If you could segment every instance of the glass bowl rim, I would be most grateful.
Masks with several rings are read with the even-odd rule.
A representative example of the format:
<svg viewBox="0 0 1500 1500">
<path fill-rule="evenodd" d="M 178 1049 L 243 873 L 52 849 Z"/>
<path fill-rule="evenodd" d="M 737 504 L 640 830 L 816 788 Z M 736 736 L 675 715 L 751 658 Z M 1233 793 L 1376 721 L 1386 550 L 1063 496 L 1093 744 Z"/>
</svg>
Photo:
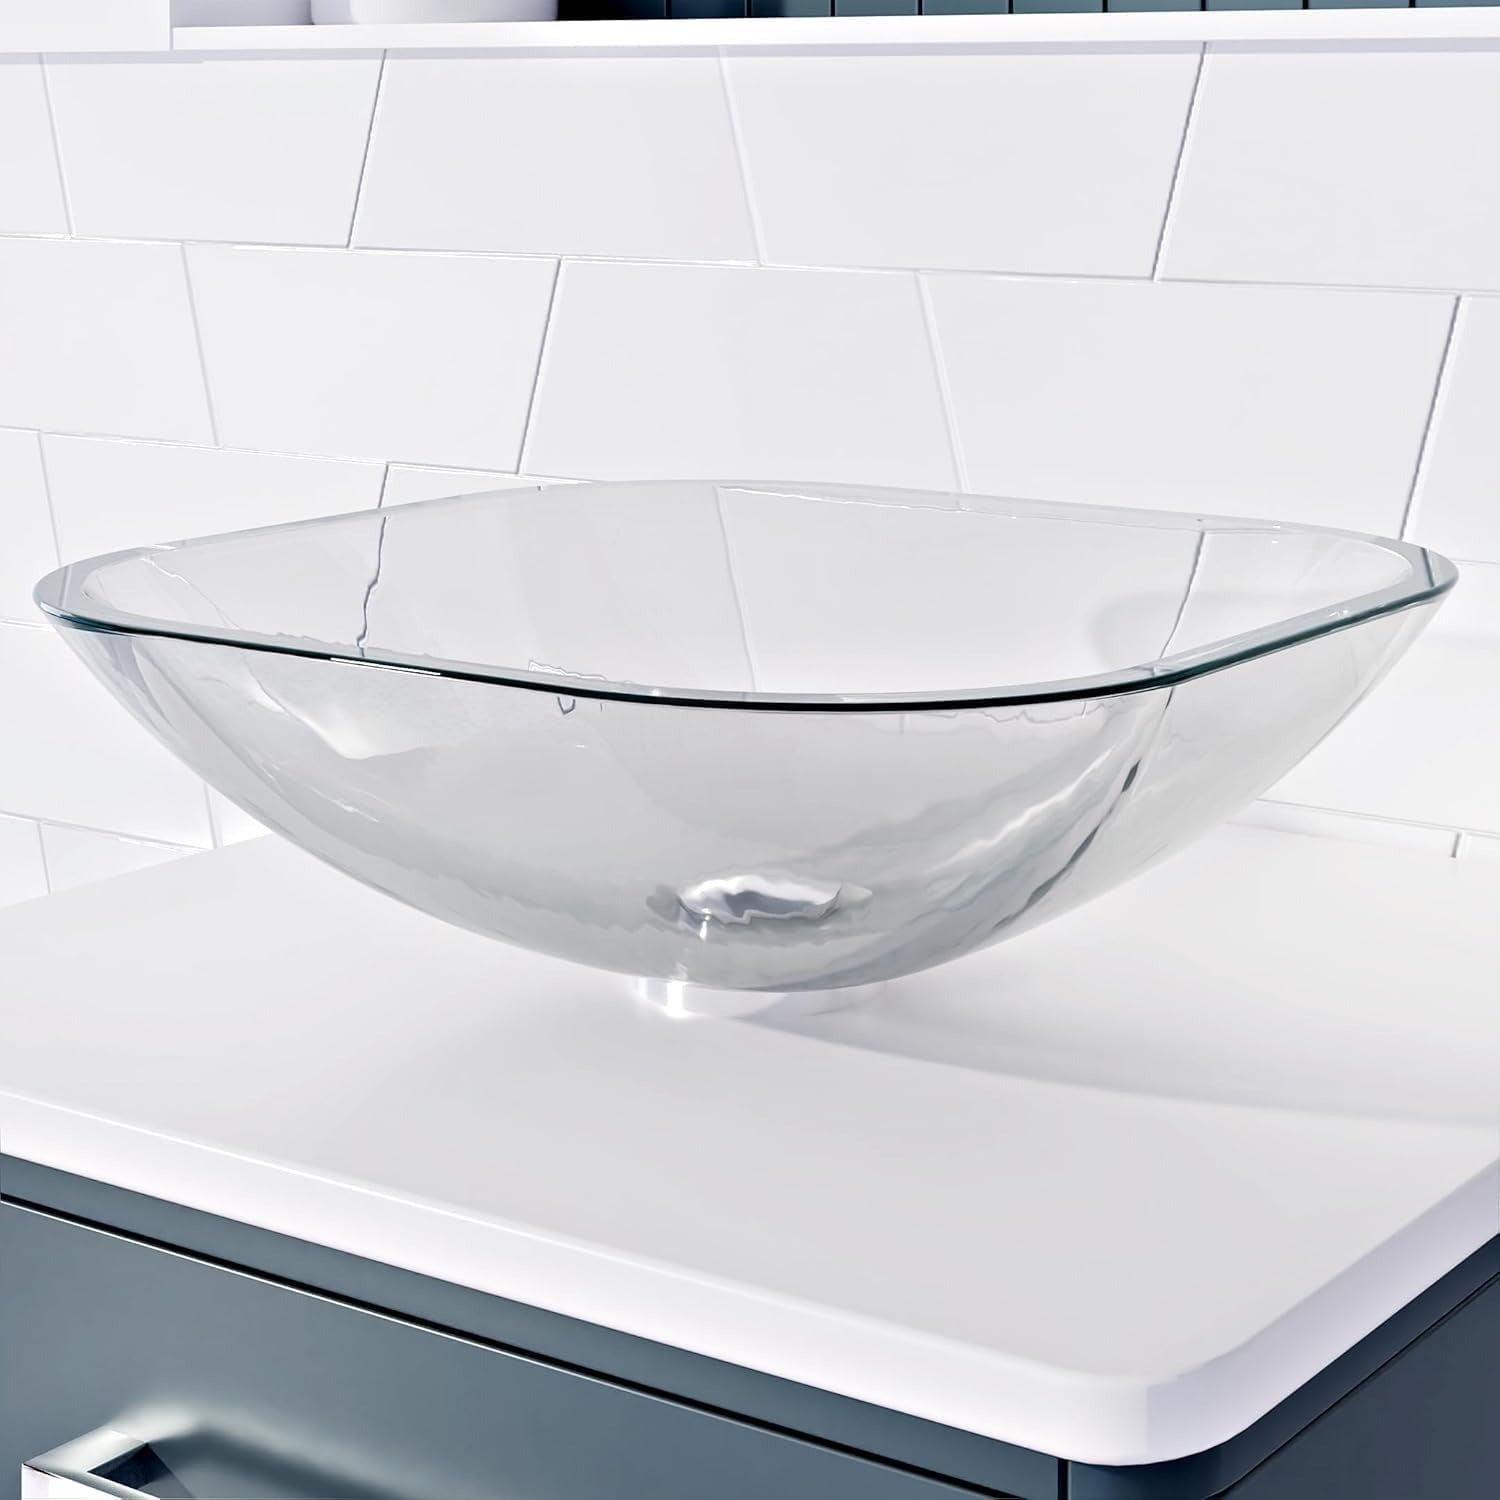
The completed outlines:
<svg viewBox="0 0 1500 1500">
<path fill-rule="evenodd" d="M 1004 504 L 1012 516 L 1200 532 L 1200 540 L 1212 534 L 1308 535 L 1349 540 L 1382 549 L 1407 563 L 1406 578 L 1323 609 L 1310 611 L 1134 666 L 1058 680 L 940 692 L 923 691 L 838 694 L 664 688 L 409 654 L 403 652 L 156 619 L 107 608 L 82 598 L 87 581 L 105 568 L 242 537 L 265 536 L 420 509 L 461 505 L 555 488 L 574 496 L 643 486 L 653 481 L 629 480 L 497 488 L 197 536 L 188 539 L 107 552 L 65 564 L 45 574 L 34 587 L 34 600 L 43 613 L 65 628 L 95 633 L 166 639 L 440 677 L 577 698 L 742 710 L 832 712 L 953 711 L 1103 698 L 1169 687 L 1439 599 L 1458 582 L 1458 569 L 1448 557 L 1411 542 L 1341 528 L 1222 515 L 817 481 L 806 482 L 663 480 L 660 487 L 713 487 L 850 502 L 864 496 L 891 504 L 903 495 L 956 500 L 955 509 L 978 513 L 967 501 Z"/>
</svg>

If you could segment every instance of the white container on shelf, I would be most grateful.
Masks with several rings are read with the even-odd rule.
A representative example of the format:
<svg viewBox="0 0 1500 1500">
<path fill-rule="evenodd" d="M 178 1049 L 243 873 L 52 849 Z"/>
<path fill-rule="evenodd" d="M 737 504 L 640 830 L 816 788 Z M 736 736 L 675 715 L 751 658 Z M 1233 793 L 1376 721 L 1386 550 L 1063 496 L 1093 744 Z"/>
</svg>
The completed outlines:
<svg viewBox="0 0 1500 1500">
<path fill-rule="evenodd" d="M 317 24 L 374 24 L 452 22 L 540 21 L 557 19 L 557 0 L 311 0 L 311 19 Z"/>
</svg>

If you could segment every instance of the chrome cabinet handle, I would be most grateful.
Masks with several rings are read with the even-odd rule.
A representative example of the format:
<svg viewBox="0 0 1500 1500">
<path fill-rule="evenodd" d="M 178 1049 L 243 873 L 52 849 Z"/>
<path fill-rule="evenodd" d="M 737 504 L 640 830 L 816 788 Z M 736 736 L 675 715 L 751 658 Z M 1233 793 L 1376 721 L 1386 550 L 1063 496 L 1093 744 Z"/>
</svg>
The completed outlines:
<svg viewBox="0 0 1500 1500">
<path fill-rule="evenodd" d="M 116 1500 L 151 1500 L 148 1494 L 132 1484 L 148 1482 L 162 1469 L 148 1443 L 113 1429 L 97 1430 L 31 1460 L 22 1469 L 21 1500 L 97 1500 L 101 1497 L 112 1497 Z"/>
</svg>

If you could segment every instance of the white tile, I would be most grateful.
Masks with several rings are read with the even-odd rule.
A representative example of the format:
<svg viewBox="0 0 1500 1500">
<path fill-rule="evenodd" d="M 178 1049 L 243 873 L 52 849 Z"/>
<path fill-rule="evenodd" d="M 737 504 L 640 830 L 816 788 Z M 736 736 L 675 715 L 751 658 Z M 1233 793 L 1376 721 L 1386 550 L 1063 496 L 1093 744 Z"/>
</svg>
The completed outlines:
<svg viewBox="0 0 1500 1500">
<path fill-rule="evenodd" d="M 210 838 L 202 784 L 122 708 L 50 629 L 0 624 L 0 692 L 5 704 L 5 730 L 0 735 L 0 806 L 30 816 L 183 844 L 208 845 Z"/>
<path fill-rule="evenodd" d="M 939 507 L 863 503 L 854 498 L 808 502 L 726 487 L 719 493 L 723 533 L 758 689 L 812 693 L 964 692 L 1001 684 L 1055 681 L 1128 667 L 1160 656 L 1192 578 L 1198 535 L 1187 529 L 1076 524 L 978 510 L 959 520 Z M 996 586 L 996 562 L 1010 548 L 1039 559 L 1028 577 L 1007 569 L 1004 586 Z M 1118 595 L 1121 576 L 1138 581 L 1140 598 L 1127 604 Z"/>
<path fill-rule="evenodd" d="M 58 891 L 114 877 L 173 860 L 198 851 L 180 846 L 129 838 L 92 829 L 77 828 L 43 823 L 41 833 L 51 890 Z"/>
<path fill-rule="evenodd" d="M 0 158 L 0 233 L 66 234 L 67 219 L 54 149 L 40 61 L 32 56 L 0 57 Z"/>
<path fill-rule="evenodd" d="M 221 846 L 234 844 L 267 835 L 268 831 L 261 823 L 212 788 L 208 788 L 208 801 L 216 844 Z"/>
<path fill-rule="evenodd" d="M 712 55 L 701 56 L 446 58 L 392 56 L 387 68 L 356 229 L 357 245 L 704 260 L 754 260 L 755 248 L 718 64 Z"/>
<path fill-rule="evenodd" d="M 1179 277 L 1500 290 L 1500 197 L 1488 189 L 1495 172 L 1494 144 L 1500 128 L 1500 50 L 1459 46 L 1238 50 L 1210 49 L 1182 170 L 1174 216 L 1164 255 L 1164 275 Z"/>
<path fill-rule="evenodd" d="M 47 894 L 48 888 L 38 826 L 33 820 L 0 815 L 0 907 Z"/>
<path fill-rule="evenodd" d="M 92 57 L 48 61 L 48 80 L 76 234 L 133 238 L 229 240 L 344 245 L 349 232 L 379 70 L 379 54 L 357 56 L 259 57 Z"/>
<path fill-rule="evenodd" d="M 1389 533 L 1399 530 L 1452 306 L 1447 297 L 1351 291 L 935 277 L 929 283 L 970 489 L 1001 494 L 1258 516 Z"/>
<path fill-rule="evenodd" d="M 755 56 L 735 57 L 727 65 L 768 257 L 778 262 L 1094 274 L 1150 274 L 1198 61 L 1197 48 L 1151 53 L 1057 53 Z"/>
<path fill-rule="evenodd" d="M 1487 832 L 1500 830 L 1500 658 L 1500 567 L 1471 565 L 1425 634 L 1349 719 L 1270 793 L 1274 800 Z"/>
<path fill-rule="evenodd" d="M 1500 563 L 1500 392 L 1500 298 L 1465 298 L 1459 313 L 1451 353 L 1427 448 L 1409 535 L 1415 540 L 1456 557 Z"/>
<path fill-rule="evenodd" d="M 384 502 L 386 506 L 498 489 L 519 488 L 536 488 L 554 482 L 535 477 L 478 470 L 392 464 L 385 480 Z"/>
<path fill-rule="evenodd" d="M 370 252 L 298 251 L 195 245 L 188 252 L 209 378 L 222 442 L 232 446 L 486 468 L 515 468 L 554 276 L 552 261 Z"/>
<path fill-rule="evenodd" d="M 1255 803 L 1231 820 L 1238 824 L 1284 832 L 1448 856 L 1452 853 L 1455 836 L 1453 830 L 1385 820 L 1263 800 Z"/>
<path fill-rule="evenodd" d="M 4 43 L 40 52 L 109 52 L 164 50 L 171 44 L 171 9 L 169 0 L 3 0 Z"/>
<path fill-rule="evenodd" d="M 57 566 L 58 559 L 53 539 L 38 434 L 29 432 L 0 429 L 0 619 L 36 621 L 41 618 L 31 598 L 32 587 L 43 574 Z"/>
<path fill-rule="evenodd" d="M 1466 834 L 1463 838 L 1459 852 L 1459 858 L 1470 858 L 1500 863 L 1500 836 L 1490 836 L 1475 834 Z"/>
<path fill-rule="evenodd" d="M 943 488 L 953 483 L 947 438 L 915 281 L 897 274 L 568 262 L 563 270 L 526 463 L 531 470 L 593 477 L 823 479 Z"/>
<path fill-rule="evenodd" d="M 47 436 L 44 440 L 48 477 L 61 550 L 71 560 L 125 548 L 374 507 L 378 503 L 384 470 L 380 464 L 159 444 Z"/>
<path fill-rule="evenodd" d="M 210 442 L 212 438 L 180 249 L 175 245 L 0 238 L 0 412 L 11 426 Z"/>
</svg>

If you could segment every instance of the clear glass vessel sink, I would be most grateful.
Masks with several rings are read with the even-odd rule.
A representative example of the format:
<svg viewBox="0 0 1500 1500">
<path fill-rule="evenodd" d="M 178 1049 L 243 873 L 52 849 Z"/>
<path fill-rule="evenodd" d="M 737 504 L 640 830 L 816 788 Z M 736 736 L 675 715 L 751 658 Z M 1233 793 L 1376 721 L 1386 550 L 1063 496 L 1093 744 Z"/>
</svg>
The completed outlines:
<svg viewBox="0 0 1500 1500">
<path fill-rule="evenodd" d="M 1054 916 L 1127 877 L 1261 794 L 1336 725 L 1409 645 L 1457 577 L 1448 560 L 1402 542 L 1268 523 L 827 485 L 635 483 L 506 490 L 155 547 L 72 564 L 41 581 L 37 600 L 109 688 L 194 770 L 261 821 L 354 877 L 451 922 L 529 948 L 629 975 L 673 1006 L 731 1011 L 776 1003 L 805 1007 L 960 956 Z"/>
</svg>

